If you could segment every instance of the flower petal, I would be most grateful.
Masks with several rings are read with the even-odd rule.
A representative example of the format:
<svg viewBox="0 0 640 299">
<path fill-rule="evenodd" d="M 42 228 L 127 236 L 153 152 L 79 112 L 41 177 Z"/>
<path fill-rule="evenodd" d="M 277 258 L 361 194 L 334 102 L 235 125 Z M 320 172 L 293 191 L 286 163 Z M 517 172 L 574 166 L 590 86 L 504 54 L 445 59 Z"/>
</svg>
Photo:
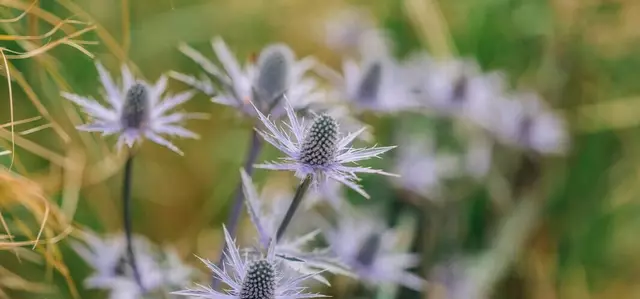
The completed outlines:
<svg viewBox="0 0 640 299">
<path fill-rule="evenodd" d="M 172 96 L 167 96 L 163 101 L 159 103 L 154 107 L 152 111 L 153 117 L 157 117 L 160 116 L 169 110 L 174 108 L 179 105 L 184 103 L 189 100 L 194 96 L 194 91 L 185 91 L 187 92 L 182 92 Z"/>
<path fill-rule="evenodd" d="M 157 134 L 152 131 L 145 131 L 145 136 L 150 140 L 160 145 L 164 146 L 173 151 L 181 156 L 184 156 L 184 154 L 180 149 L 164 138 Z"/>
<path fill-rule="evenodd" d="M 62 92 L 61 95 L 65 98 L 69 100 L 82 107 L 86 112 L 92 116 L 101 120 L 114 121 L 118 119 L 118 116 L 116 112 L 112 110 L 106 108 L 93 99 L 66 92 Z"/>
<path fill-rule="evenodd" d="M 109 73 L 100 62 L 96 62 L 96 67 L 98 71 L 101 82 L 105 90 L 107 100 L 114 108 L 119 109 L 122 105 L 122 96 L 120 90 L 112 79 Z"/>
</svg>

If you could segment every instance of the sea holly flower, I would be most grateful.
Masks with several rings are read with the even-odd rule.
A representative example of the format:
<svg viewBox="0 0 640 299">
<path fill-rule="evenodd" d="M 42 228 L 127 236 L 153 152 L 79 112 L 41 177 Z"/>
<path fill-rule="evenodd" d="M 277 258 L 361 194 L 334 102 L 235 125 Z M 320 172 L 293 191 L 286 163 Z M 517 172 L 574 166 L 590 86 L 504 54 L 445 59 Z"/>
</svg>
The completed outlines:
<svg viewBox="0 0 640 299">
<path fill-rule="evenodd" d="M 393 179 L 397 186 L 415 194 L 431 200 L 442 200 L 442 185 L 443 181 L 457 177 L 461 175 L 461 162 L 458 156 L 453 154 L 441 153 L 437 153 L 435 141 L 429 138 L 414 136 L 407 136 L 400 142 L 400 146 L 396 160 L 394 171 L 401 176 Z"/>
<path fill-rule="evenodd" d="M 324 184 L 329 178 L 337 181 L 360 193 L 364 197 L 369 198 L 368 194 L 357 184 L 358 178 L 356 173 L 371 173 L 394 176 L 394 175 L 380 170 L 357 166 L 345 165 L 376 157 L 396 147 L 393 146 L 385 147 L 355 148 L 350 145 L 365 129 L 361 129 L 345 136 L 340 135 L 338 125 L 334 118 L 325 114 L 317 116 L 313 122 L 309 125 L 298 119 L 291 105 L 286 102 L 285 107 L 289 122 L 285 124 L 286 130 L 281 128 L 276 125 L 256 108 L 259 118 L 264 125 L 265 130 L 258 130 L 259 134 L 268 142 L 287 155 L 278 163 L 273 163 L 254 165 L 258 168 L 293 171 L 300 178 L 312 177 L 314 185 Z"/>
<path fill-rule="evenodd" d="M 481 127 L 486 127 L 494 115 L 494 100 L 503 94 L 505 87 L 504 79 L 501 74 L 496 72 L 484 74 L 474 60 L 436 60 L 425 55 L 415 55 L 405 62 L 407 75 L 411 79 L 410 89 L 417 101 L 429 110 L 440 115 L 465 119 Z"/>
<path fill-rule="evenodd" d="M 85 279 L 84 283 L 87 288 L 108 290 L 110 298 L 129 298 L 133 299 L 140 298 L 143 294 L 134 277 L 132 269 L 127 261 L 124 235 L 115 235 L 101 238 L 92 233 L 84 233 L 84 243 L 76 242 L 72 243 L 73 248 L 95 272 Z M 167 292 L 172 287 L 177 287 L 187 282 L 196 271 L 182 263 L 176 252 L 168 248 L 159 250 L 144 238 L 136 235 L 135 240 L 136 260 L 141 276 L 141 281 L 148 293 Z"/>
<path fill-rule="evenodd" d="M 154 85 L 141 80 L 136 80 L 126 65 L 121 66 L 122 80 L 121 84 L 116 84 L 107 71 L 100 63 L 95 63 L 104 89 L 103 97 L 109 105 L 109 108 L 104 106 L 92 98 L 64 92 L 62 96 L 80 106 L 94 119 L 92 123 L 81 125 L 76 128 L 82 131 L 99 132 L 103 135 L 119 134 L 117 147 L 122 148 L 125 144 L 130 148 L 137 142 L 147 139 L 166 147 L 179 154 L 183 154 L 176 146 L 166 139 L 162 135 L 176 136 L 186 138 L 198 138 L 198 135 L 182 127 L 181 123 L 188 119 L 207 117 L 200 113 L 188 113 L 180 112 L 168 113 L 169 111 L 191 99 L 193 92 L 188 91 L 173 95 L 164 95 L 168 78 L 162 75 Z"/>
<path fill-rule="evenodd" d="M 281 259 L 276 258 L 276 253 L 274 242 L 270 242 L 266 255 L 257 257 L 252 257 L 245 255 L 243 259 L 234 240 L 229 234 L 225 227 L 223 227 L 227 248 L 225 252 L 225 264 L 222 268 L 207 260 L 200 259 L 213 273 L 215 277 L 227 285 L 229 289 L 222 292 L 200 284 L 196 288 L 173 292 L 177 295 L 217 299 L 294 299 L 327 297 L 321 294 L 309 293 L 301 284 L 319 273 L 299 275 L 282 267 Z"/>
<path fill-rule="evenodd" d="M 416 107 L 416 103 L 406 83 L 407 82 L 404 72 L 401 67 L 392 57 L 385 55 L 375 55 L 371 57 L 364 57 L 361 61 L 351 60 L 345 60 L 343 63 L 343 74 L 342 83 L 339 88 L 341 94 L 338 96 L 346 99 L 356 110 L 367 110 L 378 112 L 394 113 Z"/>
<path fill-rule="evenodd" d="M 315 80 L 304 76 L 314 63 L 311 56 L 297 61 L 292 50 L 286 44 L 272 44 L 264 48 L 260 53 L 256 63 L 248 62 L 242 67 L 222 39 L 218 37 L 212 40 L 212 47 L 222 67 L 222 69 L 199 52 L 185 44 L 179 46 L 180 51 L 199 65 L 208 74 L 202 74 L 198 77 L 173 71 L 169 73 L 171 77 L 195 88 L 212 98 L 213 102 L 234 107 L 247 115 L 256 116 L 255 112 L 251 104 L 257 105 L 265 114 L 269 112 L 276 116 L 281 116 L 285 113 L 281 100 L 283 96 L 287 97 L 296 108 L 303 108 L 309 103 L 320 99 L 320 94 L 316 92 L 317 84 Z M 208 77 L 215 79 L 215 84 Z"/>
<path fill-rule="evenodd" d="M 543 154 L 562 154 L 566 152 L 569 143 L 569 139 L 565 121 L 560 115 L 549 108 L 536 94 L 530 93 L 514 95 L 502 98 L 497 106 L 496 116 L 490 130 L 498 140 L 505 144 L 523 149 L 531 150 Z"/>
<path fill-rule="evenodd" d="M 338 224 L 322 231 L 329 244 L 331 250 L 322 254 L 312 254 L 309 263 L 318 268 L 329 272 L 345 274 L 337 271 L 345 272 L 350 276 L 372 285 L 378 285 L 384 283 L 398 284 L 419 291 L 423 288 L 425 281 L 420 277 L 408 271 L 419 265 L 419 254 L 402 252 L 398 248 L 401 240 L 402 230 L 387 228 L 374 216 L 366 216 L 360 212 L 355 212 L 352 208 L 344 207 L 338 215 Z"/>
</svg>

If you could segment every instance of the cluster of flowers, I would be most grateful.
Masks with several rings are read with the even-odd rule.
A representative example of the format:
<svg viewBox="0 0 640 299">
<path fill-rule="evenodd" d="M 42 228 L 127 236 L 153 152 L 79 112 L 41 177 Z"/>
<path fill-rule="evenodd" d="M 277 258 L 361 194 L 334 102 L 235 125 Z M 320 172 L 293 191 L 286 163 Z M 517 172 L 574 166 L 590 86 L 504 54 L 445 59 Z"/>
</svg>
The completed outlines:
<svg viewBox="0 0 640 299">
<path fill-rule="evenodd" d="M 372 141 L 372 136 L 355 116 L 363 112 L 385 113 L 422 112 L 469 123 L 480 132 L 469 156 L 474 163 L 469 171 L 481 177 L 491 162 L 477 163 L 491 157 L 493 141 L 545 154 L 561 153 L 566 150 L 566 133 L 562 119 L 533 94 L 512 94 L 507 92 L 501 76 L 495 73 L 483 74 L 474 62 L 455 60 L 435 60 L 424 54 L 415 55 L 405 61 L 396 61 L 385 48 L 384 34 L 362 34 L 364 44 L 376 40 L 375 46 L 363 47 L 358 59 L 345 60 L 341 75 L 310 57 L 297 60 L 291 48 L 283 44 L 269 45 L 262 50 L 255 62 L 239 63 L 221 38 L 213 39 L 212 46 L 220 64 L 212 62 L 203 54 L 184 44 L 179 47 L 181 52 L 201 66 L 203 73 L 194 75 L 171 71 L 169 76 L 210 97 L 213 102 L 233 107 L 246 117 L 254 119 L 261 125 L 255 129 L 261 137 L 286 155 L 280 161 L 254 165 L 258 168 L 293 172 L 302 180 L 293 202 L 286 211 L 276 208 L 266 209 L 248 174 L 244 170 L 240 172 L 248 212 L 257 232 L 258 246 L 241 250 L 236 246 L 233 235 L 224 228 L 226 244 L 225 257 L 220 265 L 202 260 L 217 278 L 230 288 L 224 291 L 202 285 L 173 294 L 207 298 L 311 298 L 323 295 L 308 292 L 304 284 L 308 279 L 328 283 L 322 274 L 329 273 L 349 275 L 372 284 L 390 282 L 418 290 L 423 289 L 424 281 L 408 270 L 418 265 L 418 255 L 395 250 L 398 234 L 372 217 L 361 216 L 343 200 L 341 187 L 345 186 L 369 199 L 369 195 L 358 183 L 358 173 L 370 173 L 389 176 L 402 187 L 430 198 L 441 177 L 455 176 L 461 166 L 455 157 L 436 157 L 435 147 L 429 139 L 408 137 L 401 147 L 395 169 L 402 177 L 380 170 L 359 166 L 358 162 L 379 156 L 395 147 L 353 147 L 355 140 Z M 154 85 L 138 79 L 123 65 L 121 83 L 117 84 L 98 62 L 97 69 L 105 91 L 104 97 L 111 107 L 105 107 L 93 99 L 63 92 L 64 97 L 84 108 L 94 119 L 93 123 L 80 126 L 80 130 L 119 135 L 118 147 L 131 147 L 138 141 L 148 139 L 182 155 L 180 150 L 162 135 L 197 138 L 196 134 L 182 127 L 184 120 L 206 117 L 199 113 L 169 112 L 195 95 L 193 91 L 165 95 L 167 77 L 162 76 Z M 285 229 L 308 187 L 316 197 L 327 200 L 340 215 L 338 223 L 320 225 L 321 229 L 294 235 Z M 114 255 L 104 246 L 93 246 L 94 252 L 84 249 L 78 251 L 99 271 L 89 284 L 95 287 L 115 288 L 115 283 L 105 277 L 128 277 L 132 284 L 131 272 L 117 272 L 120 255 L 102 265 L 100 253 Z M 141 272 L 141 280 L 146 290 L 165 283 L 154 275 L 163 271 L 145 268 Z M 321 237 L 329 245 L 325 248 L 312 248 L 312 242 Z M 323 79 L 329 81 L 330 90 L 321 88 Z M 172 280 L 173 284 L 184 281 L 184 275 Z M 150 267 L 151 263 L 139 261 L 140 267 Z"/>
</svg>

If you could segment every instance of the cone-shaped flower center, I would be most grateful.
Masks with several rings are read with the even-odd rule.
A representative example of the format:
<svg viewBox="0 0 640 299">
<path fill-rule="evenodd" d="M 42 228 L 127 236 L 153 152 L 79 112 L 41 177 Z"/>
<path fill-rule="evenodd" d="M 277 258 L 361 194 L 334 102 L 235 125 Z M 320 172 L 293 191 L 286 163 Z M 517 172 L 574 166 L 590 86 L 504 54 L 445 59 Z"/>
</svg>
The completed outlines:
<svg viewBox="0 0 640 299">
<path fill-rule="evenodd" d="M 248 266 L 246 275 L 242 283 L 242 288 L 238 299 L 275 299 L 275 282 L 276 274 L 274 265 L 268 261 L 263 259 L 251 263 Z"/>
<path fill-rule="evenodd" d="M 381 245 L 381 235 L 378 233 L 372 233 L 367 237 L 361 245 L 359 250 L 356 256 L 356 260 L 359 264 L 361 266 L 367 267 L 372 265 L 377 255 Z"/>
<path fill-rule="evenodd" d="M 532 141 L 531 139 L 532 137 L 532 132 L 534 124 L 535 121 L 531 115 L 527 114 L 523 115 L 518 124 L 518 126 L 519 126 L 517 131 L 518 135 L 517 137 L 519 142 L 526 146 L 530 146 Z"/>
<path fill-rule="evenodd" d="M 461 103 L 465 101 L 467 96 L 468 91 L 469 79 L 466 74 L 461 74 L 454 83 L 453 90 L 452 89 L 451 101 L 454 103 Z"/>
<path fill-rule="evenodd" d="M 147 87 L 140 83 L 137 83 L 130 87 L 125 96 L 125 98 L 121 116 L 121 124 L 124 129 L 140 129 L 145 125 L 149 117 L 150 104 L 149 93 Z"/>
<path fill-rule="evenodd" d="M 336 150 L 338 135 L 338 123 L 330 116 L 326 115 L 322 115 L 317 117 L 309 129 L 303 143 L 300 158 L 300 162 L 314 167 L 327 165 L 333 161 Z"/>
<path fill-rule="evenodd" d="M 258 94 L 259 100 L 269 105 L 274 101 L 279 99 L 282 93 L 284 93 L 288 87 L 288 80 L 291 63 L 292 54 L 289 49 L 283 46 L 272 46 L 262 51 L 258 60 L 258 67 L 259 71 L 257 76 L 255 88 Z"/>
<path fill-rule="evenodd" d="M 373 62 L 369 67 L 366 72 L 363 76 L 360 84 L 357 91 L 357 95 L 359 100 L 366 102 L 375 102 L 378 96 L 378 93 L 380 86 L 382 74 L 382 67 L 380 62 Z"/>
</svg>

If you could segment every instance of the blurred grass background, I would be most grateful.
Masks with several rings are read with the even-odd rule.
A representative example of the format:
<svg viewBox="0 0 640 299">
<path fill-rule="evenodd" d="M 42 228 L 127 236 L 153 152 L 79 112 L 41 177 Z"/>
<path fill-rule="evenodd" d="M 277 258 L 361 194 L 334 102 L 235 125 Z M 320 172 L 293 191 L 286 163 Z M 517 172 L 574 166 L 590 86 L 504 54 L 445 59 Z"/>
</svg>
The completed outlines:
<svg viewBox="0 0 640 299">
<path fill-rule="evenodd" d="M 424 47 L 436 55 L 457 55 L 476 58 L 485 70 L 504 70 L 513 86 L 538 91 L 555 107 L 563 110 L 572 128 L 572 146 L 568 157 L 550 159 L 541 165 L 540 200 L 544 203 L 539 226 L 495 291 L 492 298 L 640 298 L 640 204 L 640 135 L 637 127 L 640 120 L 640 30 L 640 2 L 629 0 L 469 0 L 447 1 L 427 0 L 325 1 L 263 0 L 79 0 L 35 0 L 35 8 L 21 20 L 0 23 L 2 34 L 29 36 L 43 35 L 54 26 L 45 18 L 62 19 L 71 18 L 98 25 L 81 39 L 99 42 L 83 46 L 113 72 L 126 59 L 136 65 L 135 71 L 151 81 L 170 69 L 196 73 L 196 66 L 175 49 L 183 41 L 211 56 L 209 38 L 221 35 L 242 62 L 270 42 L 283 41 L 294 47 L 299 57 L 312 55 L 339 69 L 341 56 L 323 46 L 322 21 L 351 4 L 369 8 L 380 26 L 391 31 L 399 57 Z M 97 95 L 98 81 L 92 59 L 68 45 L 62 45 L 28 59 L 10 59 L 13 84 L 12 111 L 7 84 L 1 83 L 0 123 L 24 119 L 40 116 L 44 118 L 14 128 L 18 132 L 55 122 L 52 126 L 26 135 L 15 134 L 15 155 L 0 156 L 2 163 L 22 176 L 1 175 L 0 210 L 10 226 L 33 238 L 40 227 L 47 199 L 51 214 L 42 238 L 52 238 L 64 232 L 69 222 L 101 232 L 120 230 L 120 167 L 124 161 L 113 150 L 112 141 L 73 130 L 80 119 L 76 109 L 59 96 L 60 90 Z M 136 162 L 134 181 L 134 229 L 158 242 L 175 244 L 185 258 L 192 259 L 192 253 L 212 258 L 217 257 L 221 238 L 220 223 L 225 219 L 251 130 L 251 124 L 240 119 L 232 109 L 212 104 L 200 94 L 184 109 L 211 113 L 211 120 L 190 122 L 188 127 L 204 137 L 200 141 L 176 140 L 186 154 L 183 158 L 151 143 L 145 143 Z M 97 298 L 100 293 L 83 290 L 81 282 L 89 268 L 61 242 L 60 246 L 46 245 L 32 252 L 30 246 L 0 252 L 0 290 L 10 298 Z M 463 230 L 459 237 L 463 253 L 478 253 L 489 245 L 496 232 L 496 217 L 505 215 L 490 200 L 486 188 L 476 188 L 461 201 Z M 411 205 L 398 203 L 390 187 L 378 184 L 381 178 L 365 178 L 363 183 L 378 201 L 388 202 L 393 208 L 410 209 Z M 23 41 L 1 40 L 3 48 L 25 52 L 65 36 L 58 32 L 52 38 Z M 0 1 L 0 17 L 7 19 L 20 15 L 33 2 L 5 0 Z M 388 143 L 392 120 L 372 118 L 379 142 Z M 2 149 L 12 149 L 8 127 L 1 130 Z M 90 25 L 69 25 L 68 32 L 76 32 Z M 260 159 L 276 157 L 275 151 L 269 148 Z M 185 87 L 172 80 L 169 89 L 176 91 Z M 265 181 L 265 172 L 258 171 L 256 181 Z M 342 299 L 339 287 L 329 294 Z M 403 298 L 417 298 L 416 294 L 403 294 Z M 36 284 L 30 286 L 13 275 Z M 33 209 L 24 207 L 24 202 L 31 202 Z"/>
</svg>

